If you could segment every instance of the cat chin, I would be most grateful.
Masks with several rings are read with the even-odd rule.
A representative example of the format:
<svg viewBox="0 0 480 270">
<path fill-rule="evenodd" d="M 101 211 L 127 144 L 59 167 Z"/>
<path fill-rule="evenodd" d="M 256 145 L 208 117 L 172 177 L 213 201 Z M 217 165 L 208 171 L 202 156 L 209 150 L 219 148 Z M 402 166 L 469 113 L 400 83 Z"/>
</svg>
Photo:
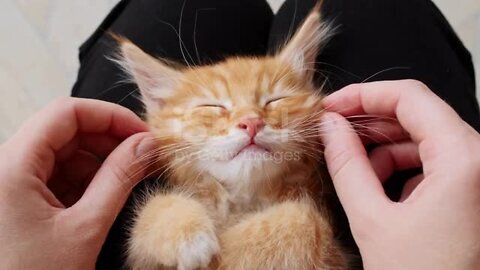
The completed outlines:
<svg viewBox="0 0 480 270">
<path fill-rule="evenodd" d="M 224 161 L 216 160 L 206 160 L 199 163 L 200 170 L 207 172 L 219 181 L 228 185 L 241 186 L 249 186 L 273 179 L 285 170 L 286 165 L 282 161 L 271 159 L 267 152 L 255 151 L 244 151 L 231 160 Z"/>
</svg>

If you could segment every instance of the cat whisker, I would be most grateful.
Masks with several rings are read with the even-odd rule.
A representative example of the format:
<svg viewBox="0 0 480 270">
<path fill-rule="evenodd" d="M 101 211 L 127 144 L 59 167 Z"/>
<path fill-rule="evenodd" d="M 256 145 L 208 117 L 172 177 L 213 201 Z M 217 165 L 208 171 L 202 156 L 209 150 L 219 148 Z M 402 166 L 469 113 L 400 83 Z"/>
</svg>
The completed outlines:
<svg viewBox="0 0 480 270">
<path fill-rule="evenodd" d="M 182 28 L 183 18 L 185 10 L 185 8 L 187 0 L 184 0 L 181 9 L 179 19 L 179 23 L 178 36 L 179 40 L 180 50 L 185 62 L 190 69 L 192 67 L 186 57 L 185 52 L 186 52 L 190 58 L 193 64 L 194 62 L 192 57 L 190 54 L 186 48 L 186 47 L 181 38 Z"/>
<path fill-rule="evenodd" d="M 406 70 L 411 68 L 409 67 L 403 67 L 399 66 L 401 67 L 395 67 L 387 68 L 378 72 L 377 72 L 372 75 L 368 77 L 359 83 L 365 83 L 369 81 L 371 79 L 383 73 L 394 70 Z"/>
</svg>

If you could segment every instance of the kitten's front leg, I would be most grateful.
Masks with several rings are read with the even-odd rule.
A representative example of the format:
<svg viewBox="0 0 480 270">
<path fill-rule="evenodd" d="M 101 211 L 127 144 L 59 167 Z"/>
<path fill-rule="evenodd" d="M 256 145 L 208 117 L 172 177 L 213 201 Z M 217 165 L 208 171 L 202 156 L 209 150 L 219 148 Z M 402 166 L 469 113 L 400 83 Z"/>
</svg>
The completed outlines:
<svg viewBox="0 0 480 270">
<path fill-rule="evenodd" d="M 319 213 L 312 201 L 305 199 L 294 201 L 287 201 L 271 207 L 263 211 L 251 215 L 243 220 L 220 235 L 221 247 L 221 264 L 219 269 L 226 270 L 260 269 L 265 270 L 309 270 L 313 269 L 330 270 L 338 270 L 347 269 L 347 260 L 339 245 L 335 241 L 330 223 Z"/>
<path fill-rule="evenodd" d="M 158 194 L 150 199 L 140 210 L 134 221 L 133 227 L 130 233 L 128 256 L 129 266 L 133 269 L 162 269 L 162 267 L 170 267 L 182 270 L 205 268 L 209 265 L 212 259 L 219 251 L 219 245 L 215 231 L 215 227 L 204 206 L 194 199 L 182 194 Z"/>
</svg>

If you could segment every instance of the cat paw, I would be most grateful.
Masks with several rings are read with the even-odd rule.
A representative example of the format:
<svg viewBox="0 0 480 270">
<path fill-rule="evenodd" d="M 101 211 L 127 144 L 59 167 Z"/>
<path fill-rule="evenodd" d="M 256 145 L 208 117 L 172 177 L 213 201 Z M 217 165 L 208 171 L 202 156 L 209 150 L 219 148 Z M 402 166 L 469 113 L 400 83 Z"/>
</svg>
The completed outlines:
<svg viewBox="0 0 480 270">
<path fill-rule="evenodd" d="M 135 269 L 157 269 L 162 267 L 171 269 L 188 270 L 194 270 L 208 267 L 214 256 L 219 253 L 220 248 L 213 220 L 209 216 L 204 206 L 191 198 L 180 195 L 172 194 L 168 195 L 158 195 L 151 198 L 138 214 L 130 234 L 128 256 L 130 264 Z"/>
<path fill-rule="evenodd" d="M 200 232 L 195 235 L 190 239 L 184 242 L 179 246 L 178 263 L 178 270 L 185 270 L 202 269 L 207 268 L 212 259 L 214 255 L 219 254 L 220 248 L 216 235 L 213 233 L 204 232 Z"/>
</svg>

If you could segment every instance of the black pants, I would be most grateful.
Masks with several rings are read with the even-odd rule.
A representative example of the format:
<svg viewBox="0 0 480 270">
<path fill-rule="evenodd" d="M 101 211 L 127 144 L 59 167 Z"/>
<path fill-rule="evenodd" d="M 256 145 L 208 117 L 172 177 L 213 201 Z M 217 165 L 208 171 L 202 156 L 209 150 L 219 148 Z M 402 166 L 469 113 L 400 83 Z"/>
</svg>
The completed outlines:
<svg viewBox="0 0 480 270">
<path fill-rule="evenodd" d="M 134 85 L 120 83 L 125 75 L 106 57 L 115 51 L 114 43 L 105 32 L 110 31 L 126 36 L 150 54 L 194 65 L 211 63 L 233 55 L 262 55 L 279 47 L 296 28 L 314 4 L 315 0 L 287 0 L 275 17 L 265 0 L 123 0 L 115 8 L 98 29 L 80 49 L 81 65 L 77 81 L 72 92 L 73 96 L 99 99 L 121 104 L 141 114 L 141 108 L 137 99 Z M 338 26 L 338 32 L 317 60 L 318 79 L 327 79 L 327 92 L 335 91 L 348 84 L 376 80 L 416 79 L 424 82 L 439 96 L 449 103 L 474 129 L 480 130 L 480 121 L 478 105 L 475 96 L 475 80 L 471 57 L 438 9 L 428 0 L 325 0 L 324 14 Z M 128 204 L 113 227 L 96 265 L 100 269 L 115 269 L 122 266 L 125 234 L 125 220 L 129 217 Z M 399 190 L 399 186 L 395 184 L 393 189 Z M 136 189 L 143 188 L 144 183 Z"/>
</svg>

